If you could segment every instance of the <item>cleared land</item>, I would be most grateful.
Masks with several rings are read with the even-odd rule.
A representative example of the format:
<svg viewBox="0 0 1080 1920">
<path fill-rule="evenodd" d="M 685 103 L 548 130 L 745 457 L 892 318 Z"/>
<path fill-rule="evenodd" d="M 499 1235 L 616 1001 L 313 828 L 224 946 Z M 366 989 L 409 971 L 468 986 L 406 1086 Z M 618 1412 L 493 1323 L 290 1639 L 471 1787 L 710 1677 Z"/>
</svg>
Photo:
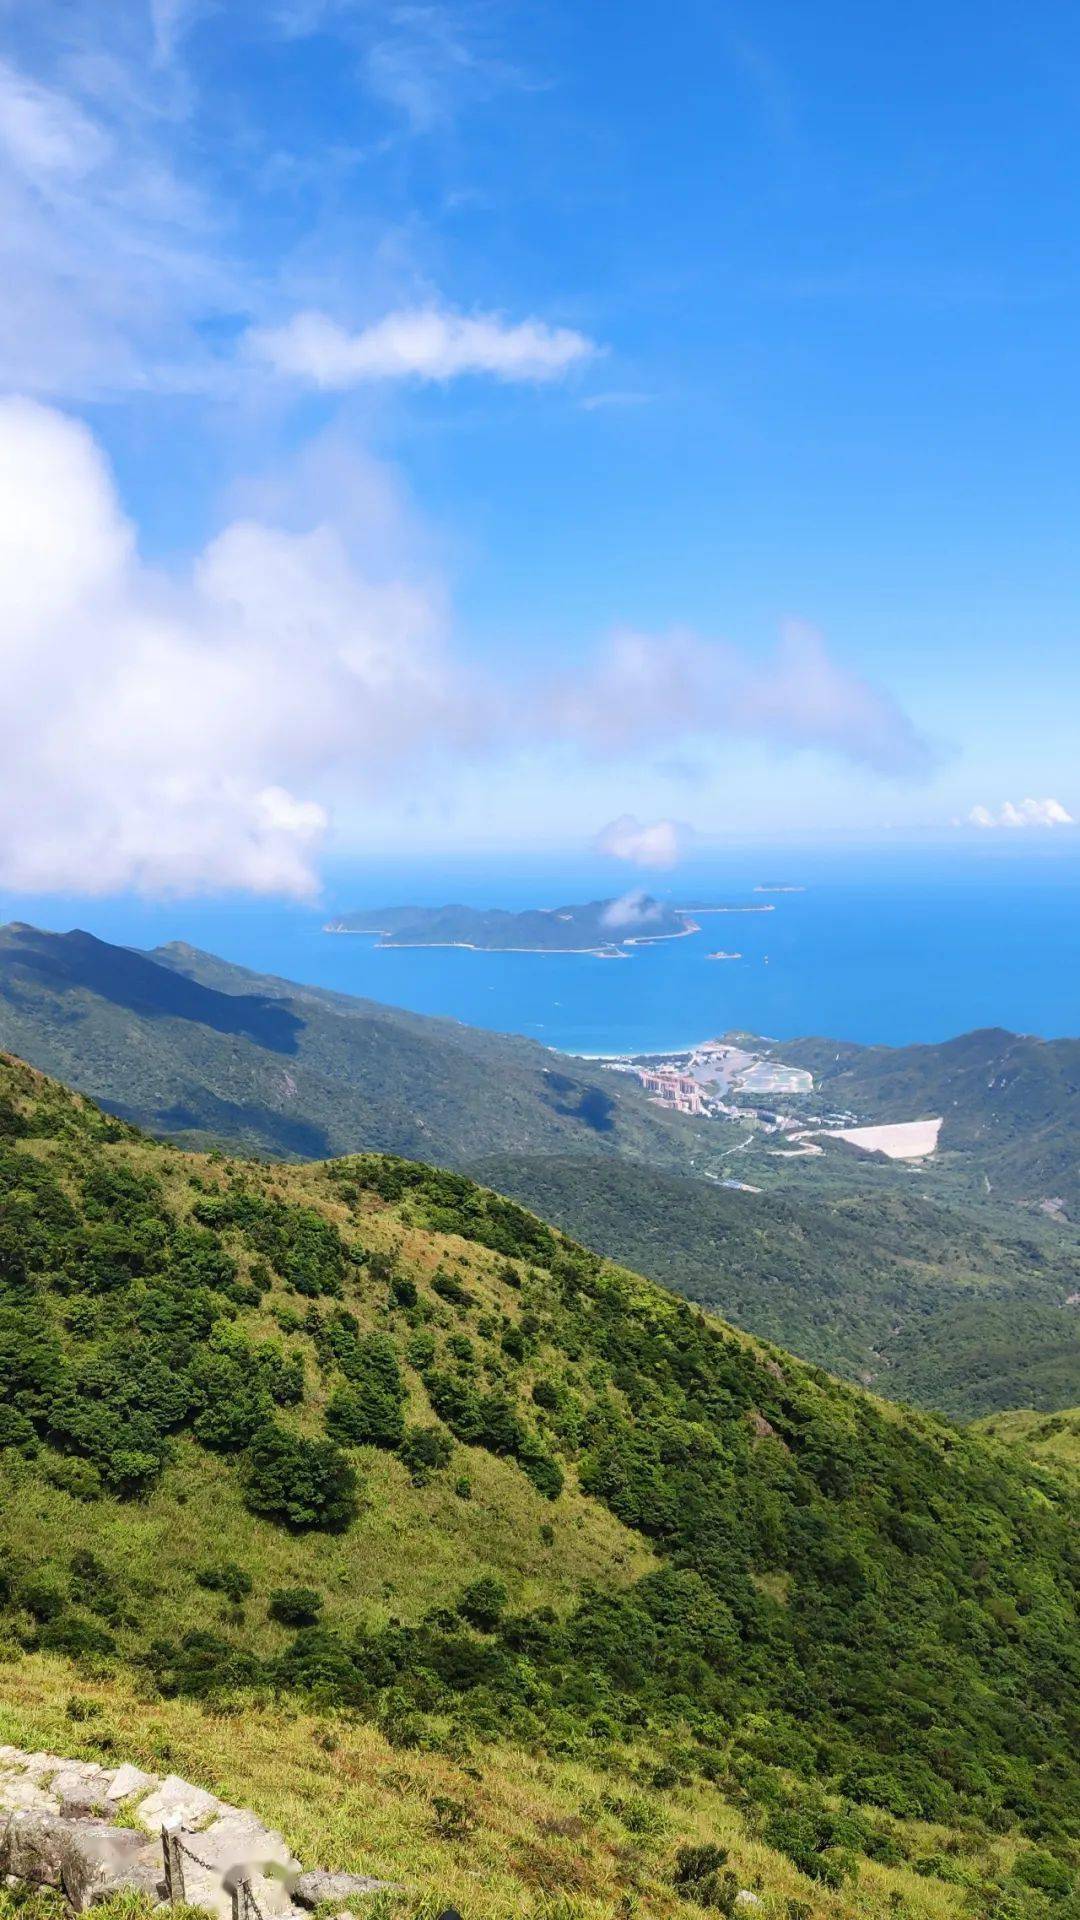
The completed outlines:
<svg viewBox="0 0 1080 1920">
<path fill-rule="evenodd" d="M 892 1159 L 910 1159 L 921 1158 L 935 1151 L 942 1122 L 940 1118 L 881 1125 L 828 1130 L 819 1136 L 843 1140 L 867 1152 L 880 1152 Z"/>
</svg>

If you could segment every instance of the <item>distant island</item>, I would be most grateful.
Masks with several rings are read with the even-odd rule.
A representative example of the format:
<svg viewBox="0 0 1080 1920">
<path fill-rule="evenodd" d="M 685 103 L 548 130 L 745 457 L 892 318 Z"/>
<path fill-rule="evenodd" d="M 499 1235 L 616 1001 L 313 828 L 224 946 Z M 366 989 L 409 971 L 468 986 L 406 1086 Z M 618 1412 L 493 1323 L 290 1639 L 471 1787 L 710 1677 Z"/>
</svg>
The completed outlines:
<svg viewBox="0 0 1080 1920">
<path fill-rule="evenodd" d="M 753 913 L 758 914 L 775 912 L 774 903 L 706 903 L 696 902 L 677 911 L 687 914 Z M 758 887 L 757 891 L 765 890 Z"/>
<path fill-rule="evenodd" d="M 700 930 L 687 909 L 672 908 L 641 891 L 623 897 L 549 909 L 535 908 L 516 912 L 496 908 L 480 909 L 461 905 L 381 907 L 347 913 L 326 923 L 326 933 L 377 935 L 381 948 L 455 947 L 478 951 L 587 953 L 610 958 L 626 946 L 685 936 Z"/>
</svg>

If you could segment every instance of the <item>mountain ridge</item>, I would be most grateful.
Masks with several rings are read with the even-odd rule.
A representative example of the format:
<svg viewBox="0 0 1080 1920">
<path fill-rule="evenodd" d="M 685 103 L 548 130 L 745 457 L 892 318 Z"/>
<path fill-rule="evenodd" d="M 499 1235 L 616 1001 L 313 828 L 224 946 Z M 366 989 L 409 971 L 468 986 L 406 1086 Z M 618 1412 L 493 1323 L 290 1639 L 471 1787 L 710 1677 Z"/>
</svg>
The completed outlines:
<svg viewBox="0 0 1080 1920">
<path fill-rule="evenodd" d="M 1044 1920 L 1043 1886 L 1064 1899 L 1080 1855 L 1075 1727 L 1080 1701 L 1075 1503 L 1064 1482 L 1005 1448 L 859 1392 L 581 1249 L 530 1214 L 457 1174 L 370 1154 L 309 1167 L 190 1155 L 154 1142 L 17 1061 L 0 1060 L 0 1318 L 3 1628 L 10 1657 L 141 1676 L 163 1700 L 218 1706 L 276 1698 L 344 1713 L 403 1756 L 439 1754 L 464 1783 L 496 1747 L 501 1768 L 586 1761 L 646 1840 L 606 1866 L 609 1910 L 633 1889 L 641 1913 L 734 1911 L 735 1891 L 758 1880 L 768 1920 L 794 1897 L 831 1916 L 964 1913 L 980 1897 L 1020 1920 Z M 500 1842 L 520 1913 L 550 1914 L 551 1873 L 564 1893 L 574 1839 L 547 1849 L 547 1893 L 527 1888 L 523 1852 Z M 712 1795 L 732 1847 L 703 1856 L 684 1839 L 690 1794 Z M 966 1833 L 957 1875 L 929 1831 Z M 468 1841 L 469 1802 L 439 1816 Z"/>
</svg>

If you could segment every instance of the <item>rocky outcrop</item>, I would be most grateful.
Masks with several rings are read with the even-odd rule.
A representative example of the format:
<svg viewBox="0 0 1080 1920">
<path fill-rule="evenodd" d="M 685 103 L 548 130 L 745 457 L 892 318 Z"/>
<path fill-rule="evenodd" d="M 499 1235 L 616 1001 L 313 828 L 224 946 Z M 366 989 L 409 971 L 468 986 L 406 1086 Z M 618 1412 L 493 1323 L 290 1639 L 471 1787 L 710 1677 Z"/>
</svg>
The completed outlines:
<svg viewBox="0 0 1080 1920">
<path fill-rule="evenodd" d="M 365 1876 L 318 1870 L 303 1872 L 280 1833 L 263 1825 L 255 1816 L 172 1774 L 162 1779 L 129 1765 L 111 1768 L 0 1745 L 0 1877 L 61 1890 L 75 1911 L 86 1912 L 113 1892 L 135 1890 L 161 1902 L 168 1895 L 163 1829 L 179 1844 L 172 1852 L 183 1878 L 183 1898 L 227 1920 L 232 1920 L 234 1888 L 245 1881 L 264 1920 L 306 1920 L 309 1910 L 325 1901 L 345 1901 L 387 1888 L 392 1884 Z"/>
</svg>

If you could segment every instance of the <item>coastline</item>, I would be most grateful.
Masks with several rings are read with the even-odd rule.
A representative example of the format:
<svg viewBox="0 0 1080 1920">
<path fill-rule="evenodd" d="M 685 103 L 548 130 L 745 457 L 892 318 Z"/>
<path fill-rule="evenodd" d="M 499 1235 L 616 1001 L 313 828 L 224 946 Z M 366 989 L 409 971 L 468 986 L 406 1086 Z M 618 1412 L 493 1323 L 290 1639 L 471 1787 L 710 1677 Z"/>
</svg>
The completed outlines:
<svg viewBox="0 0 1080 1920">
<path fill-rule="evenodd" d="M 325 934 L 365 937 L 375 940 L 377 951 L 435 950 L 458 950 L 482 953 L 513 953 L 549 956 L 572 955 L 602 958 L 629 958 L 622 948 L 682 938 L 700 932 L 700 926 L 692 921 L 675 931 L 668 933 L 631 935 L 605 946 L 571 947 L 542 947 L 486 946 L 464 941 L 398 941 L 381 930 L 324 925 L 321 930 Z"/>
</svg>

